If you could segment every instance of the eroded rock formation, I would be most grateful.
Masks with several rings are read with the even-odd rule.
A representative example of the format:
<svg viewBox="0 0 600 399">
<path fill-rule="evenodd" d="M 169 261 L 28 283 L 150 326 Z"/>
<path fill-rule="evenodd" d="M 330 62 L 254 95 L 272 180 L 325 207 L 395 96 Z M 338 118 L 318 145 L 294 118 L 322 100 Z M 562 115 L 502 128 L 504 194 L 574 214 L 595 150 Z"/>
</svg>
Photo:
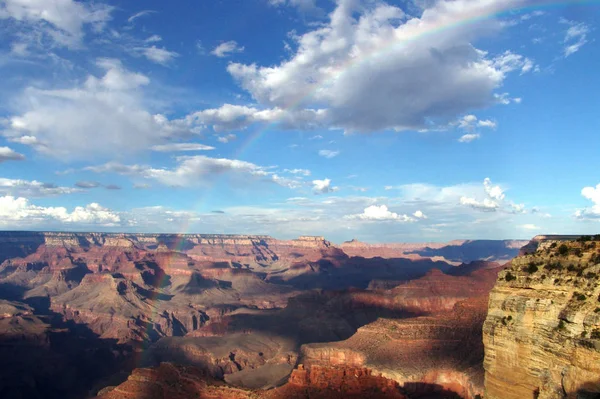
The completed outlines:
<svg viewBox="0 0 600 399">
<path fill-rule="evenodd" d="M 489 310 L 484 326 L 485 362 L 485 377 L 486 399 L 557 398 L 584 398 L 599 397 L 600 388 L 600 241 L 551 236 L 547 237 L 537 237 L 523 249 L 521 256 L 513 260 L 510 268 L 500 273 L 498 280 L 490 295 Z"/>
</svg>

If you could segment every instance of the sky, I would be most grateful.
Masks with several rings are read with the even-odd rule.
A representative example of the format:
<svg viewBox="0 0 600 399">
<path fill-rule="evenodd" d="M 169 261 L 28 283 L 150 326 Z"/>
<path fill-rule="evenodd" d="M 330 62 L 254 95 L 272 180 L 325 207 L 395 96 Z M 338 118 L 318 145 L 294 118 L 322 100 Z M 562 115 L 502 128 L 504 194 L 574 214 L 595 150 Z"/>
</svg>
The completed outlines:
<svg viewBox="0 0 600 399">
<path fill-rule="evenodd" d="M 537 234 L 600 234 L 600 145 L 598 109 L 600 98 L 598 28 L 600 1 L 457 0 L 295 0 L 147 1 L 0 0 L 0 230 L 34 230 L 268 234 L 280 239 L 319 234 L 337 243 L 355 238 L 367 242 L 411 242 L 480 239 L 529 238 Z"/>
</svg>

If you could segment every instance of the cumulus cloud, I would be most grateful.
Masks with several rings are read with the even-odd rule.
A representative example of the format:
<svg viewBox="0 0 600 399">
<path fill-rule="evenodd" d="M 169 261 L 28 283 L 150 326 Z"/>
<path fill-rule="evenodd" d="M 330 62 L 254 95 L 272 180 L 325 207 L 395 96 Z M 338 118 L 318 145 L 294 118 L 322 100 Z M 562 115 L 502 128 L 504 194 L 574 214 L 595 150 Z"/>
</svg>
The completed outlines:
<svg viewBox="0 0 600 399">
<path fill-rule="evenodd" d="M 427 219 L 427 217 L 422 211 L 418 210 L 413 213 L 413 216 L 418 219 Z"/>
<path fill-rule="evenodd" d="M 481 108 L 500 103 L 505 97 L 495 91 L 512 71 L 525 72 L 531 68 L 527 59 L 511 52 L 495 57 L 471 45 L 477 38 L 500 31 L 505 26 L 499 21 L 491 19 L 466 25 L 453 23 L 463 20 L 465 15 L 490 15 L 513 6 L 503 1 L 494 0 L 479 2 L 464 0 L 434 2 L 417 17 L 408 16 L 400 8 L 381 2 L 340 0 L 326 23 L 296 37 L 297 51 L 288 59 L 275 66 L 261 66 L 254 64 L 229 63 L 228 72 L 264 107 L 286 109 L 293 104 L 299 108 L 310 109 L 316 104 L 320 105 L 322 120 L 328 127 L 337 127 L 350 131 L 375 131 L 387 129 L 403 130 L 428 128 L 433 123 L 449 120 L 470 109 Z M 424 34 L 441 25 L 456 25 L 442 34 Z"/>
<path fill-rule="evenodd" d="M 581 192 L 582 196 L 593 203 L 591 207 L 580 209 L 575 212 L 575 217 L 579 219 L 600 219 L 600 183 L 594 187 L 592 186 L 584 187 Z"/>
<path fill-rule="evenodd" d="M 499 204 L 495 201 L 494 201 L 486 197 L 483 201 L 479 201 L 473 198 L 465 197 L 461 197 L 460 200 L 461 205 L 469 206 L 475 209 L 486 211 L 495 211 L 499 208 Z"/>
<path fill-rule="evenodd" d="M 338 190 L 338 187 L 335 187 L 331 185 L 331 180 L 326 178 L 327 179 L 319 180 L 313 180 L 312 182 L 313 188 L 313 192 L 316 194 L 321 194 L 330 193 Z"/>
<path fill-rule="evenodd" d="M 150 46 L 152 47 L 136 48 L 134 50 L 140 53 L 144 56 L 149 60 L 156 63 L 163 65 L 167 65 L 171 63 L 175 58 L 179 56 L 178 52 L 170 51 L 164 48 L 159 48 L 155 46 Z"/>
<path fill-rule="evenodd" d="M 475 115 L 468 114 L 460 118 L 455 122 L 451 125 L 457 126 L 458 128 L 467 132 L 460 137 L 458 141 L 462 143 L 468 143 L 478 139 L 482 136 L 477 131 L 484 128 L 490 129 L 494 129 L 497 127 L 497 123 L 494 121 L 486 119 L 482 120 L 478 119 Z"/>
<path fill-rule="evenodd" d="M 96 30 L 101 30 L 110 19 L 113 7 L 99 3 L 87 3 L 71 0 L 5 0 L 0 3 L 0 19 L 9 19 L 27 23 L 30 27 L 23 27 L 23 35 L 31 34 L 33 25 L 57 45 L 71 47 L 80 47 L 84 36 L 84 26 L 90 26 Z"/>
<path fill-rule="evenodd" d="M 25 156 L 22 154 L 16 152 L 10 148 L 5 146 L 4 147 L 0 147 L 0 163 L 2 163 L 8 161 L 18 161 L 25 160 Z"/>
<path fill-rule="evenodd" d="M 492 199 L 496 200 L 501 201 L 505 198 L 505 194 L 501 187 L 497 185 L 493 186 L 490 178 L 485 178 L 483 183 L 486 194 Z"/>
<path fill-rule="evenodd" d="M 347 219 L 355 219 L 375 221 L 383 221 L 390 220 L 402 222 L 413 222 L 417 219 L 404 214 L 401 215 L 397 213 L 390 211 L 386 205 L 373 205 L 364 209 L 363 213 L 355 215 L 346 216 Z"/>
<path fill-rule="evenodd" d="M 237 42 L 233 40 L 225 42 L 220 44 L 211 51 L 211 54 L 216 56 L 220 58 L 228 57 L 235 53 L 239 53 L 244 51 L 244 46 L 239 46 Z"/>
<path fill-rule="evenodd" d="M 45 183 L 34 180 L 32 181 L 17 179 L 0 178 L 0 195 L 6 196 L 23 197 L 43 197 L 56 196 L 66 194 L 70 194 L 75 192 L 82 191 L 75 188 L 63 187 L 56 186 L 55 184 L 49 183 Z"/>
<path fill-rule="evenodd" d="M 163 185 L 174 187 L 190 187 L 208 185 L 220 176 L 226 176 L 231 179 L 237 180 L 238 184 L 246 184 L 257 181 L 266 181 L 290 188 L 298 188 L 301 184 L 300 177 L 286 178 L 279 175 L 272 168 L 261 166 L 245 161 L 223 158 L 213 158 L 200 155 L 196 156 L 180 156 L 175 158 L 177 165 L 173 168 L 156 168 L 145 165 L 126 165 L 116 162 L 110 162 L 102 165 L 85 167 L 85 170 L 100 173 L 114 173 L 156 181 Z"/>
<path fill-rule="evenodd" d="M 18 227 L 43 223 L 54 222 L 58 222 L 68 224 L 93 225 L 112 226 L 119 224 L 121 220 L 120 216 L 116 213 L 107 208 L 105 208 L 96 203 L 92 203 L 84 207 L 77 207 L 70 213 L 65 207 L 44 207 L 31 204 L 28 199 L 23 197 L 4 196 L 0 198 L 0 224 L 7 226 L 16 226 Z"/>
<path fill-rule="evenodd" d="M 330 159 L 335 157 L 339 155 L 340 153 L 340 151 L 328 150 L 321 150 L 317 153 L 321 156 Z"/>
<path fill-rule="evenodd" d="M 480 138 L 480 134 L 474 133 L 470 133 L 468 134 L 464 134 L 464 135 L 460 137 L 458 141 L 462 143 L 468 143 L 475 140 Z"/>
<path fill-rule="evenodd" d="M 234 134 L 226 134 L 228 135 L 220 136 L 217 138 L 217 142 L 218 141 L 225 144 L 236 139 L 238 137 Z"/>
<path fill-rule="evenodd" d="M 169 143 L 171 144 L 156 145 L 151 147 L 152 150 L 158 152 L 166 152 L 187 151 L 201 151 L 214 150 L 214 147 L 201 144 L 197 143 Z"/>
<path fill-rule="evenodd" d="M 524 204 L 518 204 L 506 199 L 506 195 L 503 189 L 498 185 L 493 185 L 490 178 L 485 178 L 483 182 L 483 200 L 481 194 L 474 196 L 461 196 L 459 201 L 461 205 L 482 211 L 490 212 L 501 211 L 505 213 L 518 214 L 523 214 L 528 212 Z M 531 213 L 535 213 L 532 209 Z"/>
<path fill-rule="evenodd" d="M 1 133 L 11 140 L 20 140 L 21 143 L 30 145 L 37 151 L 56 158 L 69 160 L 108 156 L 113 156 L 117 153 L 127 154 L 145 149 L 166 139 L 175 136 L 193 134 L 184 121 L 171 121 L 159 114 L 151 114 L 143 104 L 143 88 L 150 83 L 150 79 L 145 75 L 127 70 L 119 61 L 110 59 L 99 59 L 96 64 L 104 71 L 104 75 L 100 77 L 90 75 L 82 85 L 70 88 L 49 90 L 30 87 L 25 90 L 19 102 L 21 113 L 8 118 L 8 127 Z"/>
<path fill-rule="evenodd" d="M 565 36 L 563 41 L 564 45 L 563 52 L 564 57 L 567 57 L 571 55 L 580 50 L 581 47 L 587 43 L 587 36 L 590 30 L 588 25 L 584 23 L 566 20 L 567 19 L 562 19 L 561 22 L 570 26 L 566 31 Z"/>
<path fill-rule="evenodd" d="M 278 108 L 262 109 L 241 105 L 225 104 L 218 108 L 212 108 L 199 111 L 189 114 L 185 119 L 188 125 L 203 128 L 211 127 L 217 132 L 244 129 L 255 123 L 277 123 L 279 127 L 286 129 L 301 129 L 306 130 L 324 126 L 324 121 L 327 113 L 323 110 L 286 110 Z"/>
</svg>

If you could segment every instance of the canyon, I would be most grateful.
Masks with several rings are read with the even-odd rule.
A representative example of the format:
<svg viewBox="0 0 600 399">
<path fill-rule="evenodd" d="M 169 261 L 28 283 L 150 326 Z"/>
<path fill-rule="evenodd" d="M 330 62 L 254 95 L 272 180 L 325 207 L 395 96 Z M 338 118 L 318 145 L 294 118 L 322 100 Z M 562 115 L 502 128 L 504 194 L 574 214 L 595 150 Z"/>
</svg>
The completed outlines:
<svg viewBox="0 0 600 399">
<path fill-rule="evenodd" d="M 453 241 L 449 243 L 367 244 L 353 240 L 337 245 L 320 236 L 304 236 L 290 241 L 264 236 L 241 235 L 0 232 L 0 370 L 0 396 L 8 398 L 185 398 L 192 397 L 215 398 L 461 398 L 586 397 L 600 391 L 598 385 L 598 303 L 598 293 L 595 241 L 578 242 L 577 237 L 536 237 L 532 241 L 504 240 Z M 566 256 L 556 252 L 563 243 L 568 246 Z M 555 266 L 544 269 L 546 264 L 565 263 L 560 270 Z"/>
</svg>

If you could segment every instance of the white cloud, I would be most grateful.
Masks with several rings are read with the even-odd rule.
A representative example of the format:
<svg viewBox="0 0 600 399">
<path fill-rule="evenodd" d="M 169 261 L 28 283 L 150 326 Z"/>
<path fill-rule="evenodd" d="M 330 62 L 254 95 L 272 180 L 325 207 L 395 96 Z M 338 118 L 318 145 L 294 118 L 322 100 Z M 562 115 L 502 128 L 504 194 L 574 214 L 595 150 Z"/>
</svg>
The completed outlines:
<svg viewBox="0 0 600 399">
<path fill-rule="evenodd" d="M 427 219 L 427 217 L 422 211 L 418 210 L 413 213 L 413 216 L 418 219 Z"/>
<path fill-rule="evenodd" d="M 328 150 L 321 150 L 318 152 L 319 156 L 321 156 L 330 159 L 335 157 L 339 155 L 340 153 L 340 151 Z"/>
<path fill-rule="evenodd" d="M 584 187 L 581 192 L 581 195 L 585 198 L 589 200 L 593 203 L 592 207 L 580 209 L 575 212 L 575 217 L 579 219 L 600 219 L 600 183 L 594 187 L 592 186 Z"/>
<path fill-rule="evenodd" d="M 333 187 L 331 184 L 331 180 L 329 179 L 325 179 L 321 180 L 313 180 L 312 182 L 313 188 L 313 192 L 316 194 L 321 194 L 330 193 L 338 190 L 338 187 Z"/>
<path fill-rule="evenodd" d="M 151 43 L 158 42 L 162 41 L 162 37 L 159 35 L 153 35 L 149 37 L 144 41 L 147 43 Z"/>
<path fill-rule="evenodd" d="M 218 137 L 217 140 L 222 143 L 228 143 L 234 140 L 238 137 L 234 134 L 226 134 L 228 135 Z"/>
<path fill-rule="evenodd" d="M 150 15 L 154 13 L 156 13 L 156 11 L 152 10 L 144 10 L 134 14 L 128 18 L 128 22 L 131 23 L 135 20 L 141 17 Z"/>
<path fill-rule="evenodd" d="M 167 65 L 173 61 L 179 54 L 175 52 L 167 50 L 164 48 L 159 48 L 155 46 L 140 48 L 133 49 L 139 52 L 143 55 L 149 60 L 156 63 L 163 65 Z"/>
<path fill-rule="evenodd" d="M 16 179 L 0 178 L 0 195 L 6 196 L 23 197 L 44 197 L 61 195 L 66 194 L 70 194 L 81 190 L 67 187 L 59 187 L 50 183 L 43 183 L 35 180 L 31 181 Z"/>
<path fill-rule="evenodd" d="M 479 120 L 477 124 L 480 127 L 493 128 L 491 129 L 496 128 L 497 125 L 495 121 L 487 120 Z"/>
<path fill-rule="evenodd" d="M 0 147 L 0 163 L 2 163 L 8 161 L 17 161 L 24 160 L 25 156 L 22 154 L 16 152 L 10 148 L 3 146 L 5 147 Z"/>
<path fill-rule="evenodd" d="M 494 201 L 486 197 L 483 201 L 479 201 L 475 199 L 467 197 L 461 197 L 460 200 L 461 205 L 469 206 L 475 209 L 486 211 L 495 211 L 499 208 L 499 204 L 495 201 Z"/>
<path fill-rule="evenodd" d="M 227 57 L 235 53 L 239 53 L 244 51 L 244 46 L 239 46 L 237 42 L 233 40 L 230 41 L 224 42 L 220 44 L 211 51 L 211 54 L 221 58 Z"/>
<path fill-rule="evenodd" d="M 404 214 L 400 215 L 394 212 L 391 212 L 386 205 L 372 205 L 364 209 L 363 213 L 356 215 L 349 215 L 345 217 L 348 219 L 355 219 L 377 221 L 383 221 L 390 220 L 402 222 L 412 222 L 416 221 L 415 218 L 409 216 Z M 423 216 L 421 212 L 421 218 Z"/>
<path fill-rule="evenodd" d="M 158 152 L 165 152 L 186 151 L 197 151 L 214 150 L 214 147 L 201 144 L 197 143 L 172 143 L 168 144 L 156 145 L 151 147 L 152 150 Z"/>
<path fill-rule="evenodd" d="M 476 133 L 477 134 L 471 133 L 467 134 L 465 134 L 458 139 L 459 142 L 464 143 L 468 143 L 475 140 L 480 138 L 480 134 Z"/>
<path fill-rule="evenodd" d="M 284 172 L 287 172 L 293 174 L 299 174 L 305 176 L 309 176 L 311 175 L 311 171 L 306 169 L 284 169 Z"/>
<path fill-rule="evenodd" d="M 495 211 L 500 209 L 502 202 L 505 198 L 504 192 L 500 186 L 496 185 L 494 186 L 489 178 L 485 178 L 483 184 L 484 192 L 486 197 L 482 200 L 478 200 L 474 198 L 466 196 L 461 196 L 459 204 L 483 211 Z"/>
<path fill-rule="evenodd" d="M 224 175 L 242 185 L 262 180 L 290 188 L 297 188 L 301 183 L 298 177 L 290 179 L 279 176 L 272 168 L 261 166 L 245 161 L 223 158 L 213 158 L 201 155 L 195 156 L 181 156 L 175 158 L 177 164 L 173 169 L 163 168 L 155 168 L 145 165 L 125 165 L 115 162 L 110 162 L 103 165 L 86 167 L 85 170 L 100 173 L 114 173 L 156 181 L 162 185 L 174 187 L 187 187 L 202 186 L 212 183 L 218 177 Z"/>
<path fill-rule="evenodd" d="M 468 143 L 480 138 L 482 134 L 475 132 L 479 129 L 476 128 L 482 128 L 495 129 L 497 126 L 497 122 L 490 120 L 480 120 L 474 115 L 468 114 L 459 119 L 450 125 L 455 125 L 459 128 L 468 132 L 468 133 L 462 135 L 458 140 L 459 142 L 464 143 Z"/>
<path fill-rule="evenodd" d="M 80 47 L 84 34 L 84 26 L 89 25 L 100 31 L 111 18 L 112 7 L 104 4 L 94 3 L 87 3 L 71 0 L 3 0 L 0 4 L 0 19 L 13 19 L 34 25 L 58 45 L 72 47 Z M 25 35 L 32 33 L 31 26 L 23 30 Z"/>
<path fill-rule="evenodd" d="M 524 224 L 520 226 L 522 229 L 529 230 L 540 230 L 540 227 L 539 227 L 534 224 Z"/>
<path fill-rule="evenodd" d="M 493 186 L 490 178 L 485 178 L 483 183 L 486 194 L 492 199 L 500 201 L 504 200 L 505 196 L 504 192 L 501 187 L 497 185 Z"/>
<path fill-rule="evenodd" d="M 564 44 L 563 55 L 567 57 L 573 54 L 578 51 L 581 47 L 587 43 L 587 35 L 590 30 L 588 25 L 584 23 L 578 23 L 574 21 L 570 21 L 562 18 L 561 22 L 565 24 L 570 25 L 566 32 L 563 42 Z"/>
<path fill-rule="evenodd" d="M 33 224 L 52 222 L 56 222 L 72 224 L 113 226 L 120 223 L 121 219 L 119 215 L 109 209 L 103 207 L 96 203 L 92 203 L 84 207 L 77 207 L 70 213 L 65 207 L 47 207 L 37 206 L 29 203 L 29 200 L 23 197 L 4 196 L 0 198 L 0 224 L 7 226 L 25 226 Z"/>
<path fill-rule="evenodd" d="M 144 105 L 143 89 L 151 82 L 146 75 L 129 71 L 118 60 L 98 59 L 97 66 L 104 70 L 104 76 L 98 77 L 89 75 L 83 84 L 72 88 L 48 90 L 30 87 L 24 91 L 21 99 L 15 100 L 19 106 L 20 114 L 8 118 L 8 127 L 1 133 L 12 140 L 31 145 L 35 150 L 60 159 L 86 159 L 123 153 L 127 154 L 146 149 L 151 145 L 158 144 L 170 137 L 192 134 L 190 127 L 183 121 L 170 121 L 161 114 L 152 115 Z"/>
<path fill-rule="evenodd" d="M 225 104 L 218 108 L 207 109 L 192 113 L 186 117 L 186 123 L 190 126 L 195 126 L 199 128 L 205 128 L 210 127 L 217 132 L 244 129 L 254 123 L 277 123 L 281 128 L 288 129 L 301 129 L 306 130 L 322 126 L 323 122 L 326 117 L 325 111 L 321 110 L 286 110 L 277 108 L 265 109 L 241 105 Z"/>
<path fill-rule="evenodd" d="M 500 58 L 491 58 L 487 53 L 472 46 L 475 39 L 504 29 L 501 21 L 490 19 L 469 24 L 457 24 L 466 16 L 494 14 L 513 6 L 503 1 L 491 0 L 479 2 L 464 0 L 431 2 L 432 6 L 424 10 L 419 18 L 407 16 L 400 8 L 379 2 L 341 0 L 329 17 L 329 21 L 296 38 L 298 50 L 292 57 L 275 66 L 234 63 L 229 64 L 228 71 L 262 106 L 286 109 L 292 104 L 306 110 L 318 103 L 321 108 L 322 123 L 349 131 L 363 131 L 419 129 L 431 127 L 431 123 L 443 123 L 468 110 L 496 105 L 502 97 L 494 91 L 501 86 L 507 74 L 516 70 L 522 72 L 528 68 L 524 57 L 511 53 Z M 423 34 L 442 26 L 455 25 L 440 34 Z"/>
<path fill-rule="evenodd" d="M 509 49 L 502 54 L 494 58 L 493 61 L 494 67 L 503 72 L 504 73 L 508 73 L 516 70 L 520 70 L 522 74 L 529 72 L 534 68 L 534 64 L 532 60 L 528 58 L 518 54 L 513 53 Z"/>
<path fill-rule="evenodd" d="M 524 204 L 518 204 L 507 199 L 504 190 L 498 185 L 493 185 L 490 178 L 485 178 L 483 182 L 483 200 L 481 193 L 474 193 L 470 196 L 462 195 L 459 201 L 461 205 L 482 211 L 491 212 L 501 211 L 507 214 L 526 214 L 528 212 Z M 530 213 L 535 214 L 537 208 L 533 207 Z"/>
</svg>

